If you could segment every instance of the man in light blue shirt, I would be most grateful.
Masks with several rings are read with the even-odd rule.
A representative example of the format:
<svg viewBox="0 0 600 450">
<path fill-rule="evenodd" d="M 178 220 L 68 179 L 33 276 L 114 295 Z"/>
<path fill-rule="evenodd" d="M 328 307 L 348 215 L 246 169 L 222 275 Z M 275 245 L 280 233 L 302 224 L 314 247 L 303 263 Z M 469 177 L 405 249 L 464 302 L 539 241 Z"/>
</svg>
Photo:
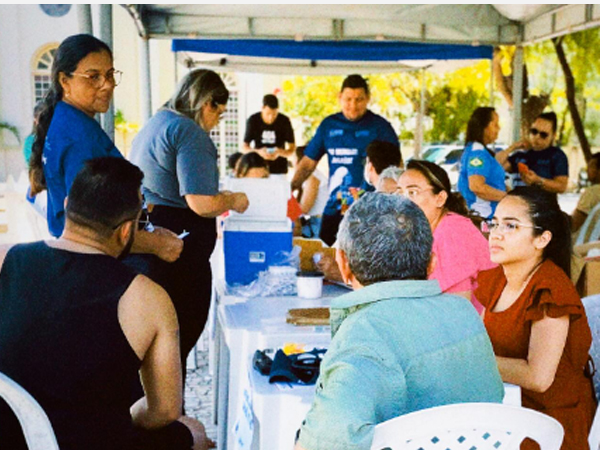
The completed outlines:
<svg viewBox="0 0 600 450">
<path fill-rule="evenodd" d="M 432 235 L 426 217 L 417 205 L 399 196 L 378 193 L 364 195 L 345 215 L 340 227 L 336 259 L 344 280 L 353 286 L 355 292 L 333 299 L 331 306 L 332 343 L 322 362 L 314 402 L 301 429 L 296 449 L 317 450 L 369 450 L 375 425 L 403 414 L 445 404 L 468 402 L 501 402 L 504 392 L 491 344 L 481 320 L 469 302 L 461 297 L 442 293 L 436 280 L 427 281 L 428 267 L 431 259 Z"/>
</svg>

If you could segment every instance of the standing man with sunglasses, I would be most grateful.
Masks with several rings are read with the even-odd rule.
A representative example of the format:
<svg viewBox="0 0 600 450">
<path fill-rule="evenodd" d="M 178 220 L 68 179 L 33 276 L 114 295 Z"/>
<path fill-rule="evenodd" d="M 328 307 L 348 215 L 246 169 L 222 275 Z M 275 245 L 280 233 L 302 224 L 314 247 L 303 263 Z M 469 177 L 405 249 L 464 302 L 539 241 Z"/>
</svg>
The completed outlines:
<svg viewBox="0 0 600 450">
<path fill-rule="evenodd" d="M 557 116 L 553 111 L 539 115 L 530 128 L 529 139 L 525 139 L 515 143 L 503 151 L 499 152 L 496 156 L 497 161 L 510 173 L 519 173 L 514 182 L 514 187 L 532 185 L 553 193 L 563 193 L 567 190 L 569 169 L 567 156 L 560 148 L 554 145 L 555 136 L 557 125 Z"/>
</svg>

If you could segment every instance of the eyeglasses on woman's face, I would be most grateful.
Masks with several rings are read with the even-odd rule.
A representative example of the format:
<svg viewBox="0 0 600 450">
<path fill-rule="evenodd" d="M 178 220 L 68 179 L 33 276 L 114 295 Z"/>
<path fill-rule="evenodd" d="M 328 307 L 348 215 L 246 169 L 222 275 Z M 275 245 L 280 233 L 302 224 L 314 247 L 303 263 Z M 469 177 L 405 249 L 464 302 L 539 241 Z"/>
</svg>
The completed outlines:
<svg viewBox="0 0 600 450">
<path fill-rule="evenodd" d="M 511 221 L 507 222 L 499 222 L 494 219 L 489 220 L 481 222 L 481 231 L 489 233 L 494 233 L 499 232 L 504 235 L 508 234 L 512 234 L 523 228 L 536 229 L 541 230 L 543 229 L 539 226 L 527 224 L 523 224 L 518 222 Z"/>
<path fill-rule="evenodd" d="M 122 78 L 123 72 L 118 70 L 110 70 L 104 75 L 98 72 L 93 71 L 89 73 L 72 72 L 71 75 L 75 75 L 87 79 L 89 84 L 96 89 L 101 89 L 107 81 L 115 87 L 118 86 Z"/>
<path fill-rule="evenodd" d="M 425 192 L 429 191 L 433 191 L 433 188 L 425 188 L 413 187 L 405 189 L 398 187 L 395 192 L 395 194 L 400 195 L 406 197 L 411 200 L 413 200 L 417 198 L 422 194 Z"/>
</svg>

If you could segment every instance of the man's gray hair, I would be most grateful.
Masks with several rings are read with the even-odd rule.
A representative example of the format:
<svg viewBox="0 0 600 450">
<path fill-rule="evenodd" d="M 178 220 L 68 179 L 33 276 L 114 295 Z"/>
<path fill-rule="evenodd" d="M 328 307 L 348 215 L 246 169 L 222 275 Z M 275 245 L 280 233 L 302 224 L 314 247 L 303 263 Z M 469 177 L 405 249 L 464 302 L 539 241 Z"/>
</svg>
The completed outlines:
<svg viewBox="0 0 600 450">
<path fill-rule="evenodd" d="M 379 176 L 379 179 L 380 183 L 385 179 L 391 179 L 397 182 L 399 178 L 402 174 L 405 171 L 399 167 L 395 166 L 389 166 L 383 170 Z"/>
<path fill-rule="evenodd" d="M 427 270 L 432 250 L 432 234 L 429 222 L 420 208 L 413 202 L 401 196 L 381 193 L 367 193 L 348 210 L 341 223 L 338 234 L 338 247 L 345 252 L 353 274 L 363 286 L 383 281 L 427 278 Z"/>
</svg>

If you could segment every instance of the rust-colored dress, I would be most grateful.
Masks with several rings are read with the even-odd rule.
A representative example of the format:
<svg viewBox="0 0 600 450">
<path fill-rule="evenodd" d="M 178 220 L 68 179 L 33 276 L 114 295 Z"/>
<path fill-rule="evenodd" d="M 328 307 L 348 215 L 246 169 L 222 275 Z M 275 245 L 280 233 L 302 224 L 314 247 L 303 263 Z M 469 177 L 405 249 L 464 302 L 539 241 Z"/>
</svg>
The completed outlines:
<svg viewBox="0 0 600 450">
<path fill-rule="evenodd" d="M 535 273 L 518 299 L 504 312 L 492 312 L 506 284 L 506 279 L 501 267 L 479 272 L 476 296 L 486 309 L 484 322 L 497 356 L 522 359 L 527 359 L 532 321 L 543 319 L 543 307 L 547 307 L 547 315 L 554 318 L 570 315 L 570 324 L 566 345 L 557 370 L 554 382 L 546 392 L 538 393 L 522 388 L 522 405 L 549 415 L 558 420 L 564 426 L 565 436 L 561 450 L 589 450 L 587 439 L 595 411 L 596 403 L 592 382 L 584 373 L 588 358 L 592 337 L 583 306 L 579 296 L 567 275 L 551 261 L 546 260 Z M 539 448 L 533 441 L 528 442 L 534 446 L 525 445 L 521 448 Z"/>
</svg>

